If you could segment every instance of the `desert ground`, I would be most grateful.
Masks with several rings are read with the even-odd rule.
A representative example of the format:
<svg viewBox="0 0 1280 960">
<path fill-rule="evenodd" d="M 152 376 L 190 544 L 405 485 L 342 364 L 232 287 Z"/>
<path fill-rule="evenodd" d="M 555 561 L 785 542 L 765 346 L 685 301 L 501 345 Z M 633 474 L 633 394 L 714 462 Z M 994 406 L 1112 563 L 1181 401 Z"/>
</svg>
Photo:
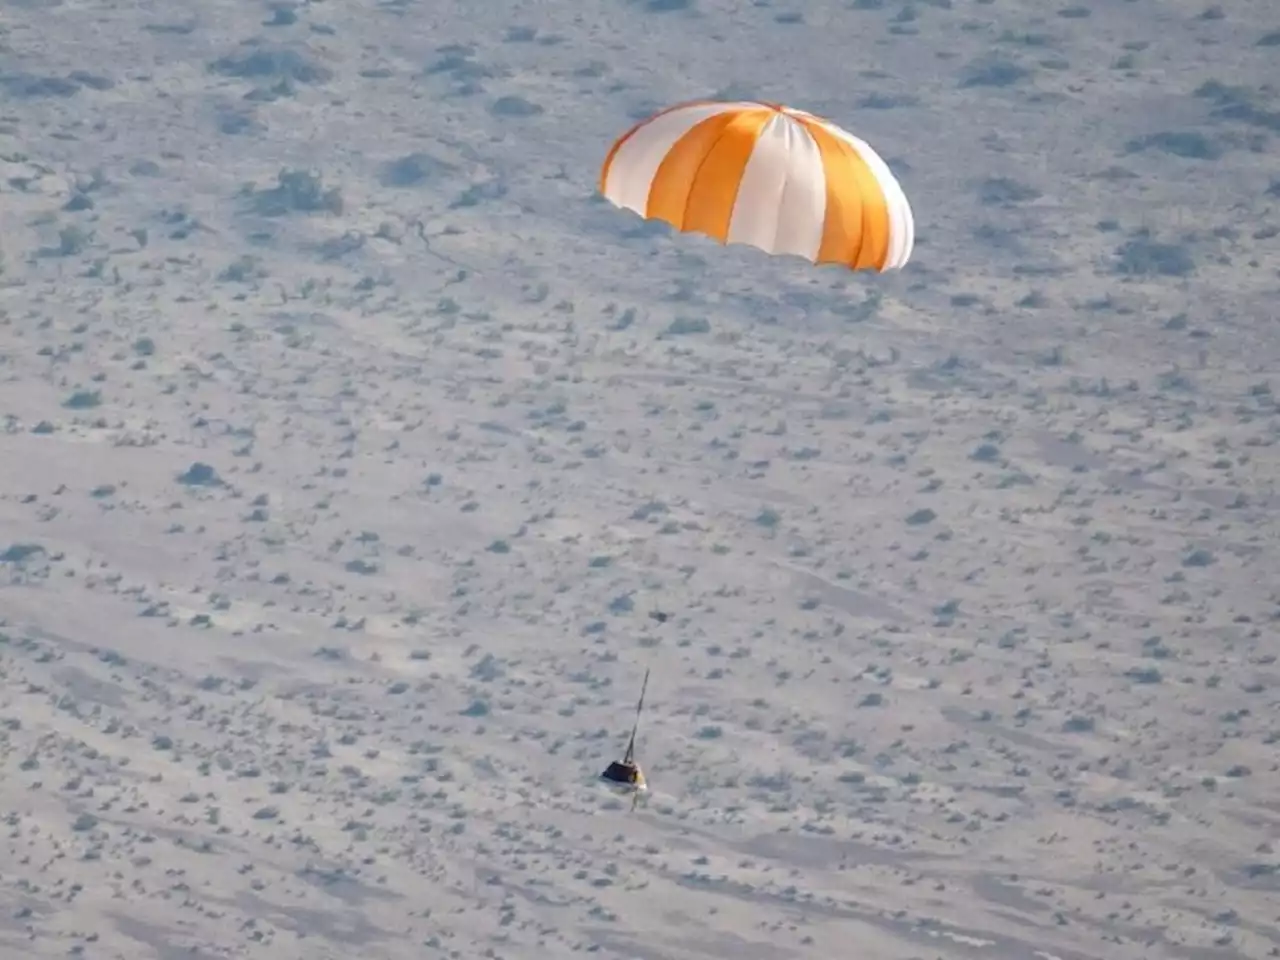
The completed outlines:
<svg viewBox="0 0 1280 960">
<path fill-rule="evenodd" d="M 0 28 L 0 957 L 549 960 L 581 955 L 628 960 L 1235 960 L 1280 956 L 1280 140 L 1280 9 L 1273 1 L 742 0 L 162 2 L 5 0 Z M 610 140 L 657 107 L 695 96 L 762 97 L 824 114 L 873 143 L 896 170 L 915 208 L 919 246 L 902 273 L 853 273 L 674 233 L 603 202 L 595 179 Z M 654 791 L 634 814 L 594 779 L 623 748 L 643 671 L 653 674 L 639 745 Z"/>
</svg>

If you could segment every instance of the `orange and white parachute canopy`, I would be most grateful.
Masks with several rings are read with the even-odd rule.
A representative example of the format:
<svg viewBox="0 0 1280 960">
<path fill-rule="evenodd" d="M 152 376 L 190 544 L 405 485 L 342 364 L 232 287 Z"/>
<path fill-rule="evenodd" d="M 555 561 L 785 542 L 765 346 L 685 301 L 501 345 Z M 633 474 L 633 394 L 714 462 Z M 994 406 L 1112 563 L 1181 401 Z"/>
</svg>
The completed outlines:
<svg viewBox="0 0 1280 960">
<path fill-rule="evenodd" d="M 866 143 L 831 122 L 802 111 L 775 104 L 699 100 L 673 106 L 637 124 L 614 143 L 602 166 L 599 189 L 611 203 L 645 217 L 665 221 L 680 231 L 705 234 L 723 243 L 751 245 L 772 254 L 796 254 L 814 263 L 840 263 L 852 269 L 898 270 L 908 262 L 914 247 L 914 219 L 906 194 L 882 158 Z"/>
</svg>

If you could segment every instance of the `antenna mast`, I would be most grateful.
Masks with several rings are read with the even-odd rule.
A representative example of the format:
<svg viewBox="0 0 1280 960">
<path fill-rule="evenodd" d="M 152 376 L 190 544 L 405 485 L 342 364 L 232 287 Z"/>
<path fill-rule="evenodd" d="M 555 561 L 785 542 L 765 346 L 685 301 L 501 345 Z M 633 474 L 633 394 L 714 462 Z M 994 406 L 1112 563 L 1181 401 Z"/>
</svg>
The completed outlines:
<svg viewBox="0 0 1280 960">
<path fill-rule="evenodd" d="M 636 710 L 636 715 L 632 730 L 623 762 L 629 764 L 634 762 L 635 744 L 639 724 L 651 669 L 646 668 L 642 688 Z"/>
</svg>

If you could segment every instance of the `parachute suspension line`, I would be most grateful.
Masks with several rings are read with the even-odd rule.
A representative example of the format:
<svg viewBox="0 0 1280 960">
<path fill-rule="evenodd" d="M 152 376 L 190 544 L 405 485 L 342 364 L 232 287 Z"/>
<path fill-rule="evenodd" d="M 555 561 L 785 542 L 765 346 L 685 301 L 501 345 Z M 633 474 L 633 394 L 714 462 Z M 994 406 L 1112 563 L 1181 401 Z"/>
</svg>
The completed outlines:
<svg viewBox="0 0 1280 960">
<path fill-rule="evenodd" d="M 635 746 L 638 727 L 642 713 L 647 686 L 651 670 L 647 667 L 644 677 L 641 691 L 637 706 L 635 719 L 623 762 L 629 764 L 634 762 Z"/>
</svg>

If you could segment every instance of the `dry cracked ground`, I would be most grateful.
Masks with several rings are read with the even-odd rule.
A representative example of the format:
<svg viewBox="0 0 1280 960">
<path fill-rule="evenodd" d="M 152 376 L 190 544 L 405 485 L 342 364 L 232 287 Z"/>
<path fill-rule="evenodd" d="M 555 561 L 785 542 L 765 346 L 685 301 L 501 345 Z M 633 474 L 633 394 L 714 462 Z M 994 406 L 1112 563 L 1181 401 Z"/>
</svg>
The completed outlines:
<svg viewBox="0 0 1280 960">
<path fill-rule="evenodd" d="M 1270 0 L 1053 0 L 514 2 L 144 3 L 8 0 L 0 9 L 0 956 L 16 958 L 534 958 L 986 960 L 1249 960 L 1280 954 L 1280 558 L 1279 527 L 1280 12 Z M 609 139 L 657 105 L 704 94 L 774 98 L 831 116 L 873 141 L 899 170 L 920 222 L 917 258 L 901 275 L 857 276 L 658 229 L 599 201 L 594 178 Z M 655 672 L 641 746 L 656 792 L 634 816 L 592 782 L 622 745 L 643 669 Z"/>
</svg>

